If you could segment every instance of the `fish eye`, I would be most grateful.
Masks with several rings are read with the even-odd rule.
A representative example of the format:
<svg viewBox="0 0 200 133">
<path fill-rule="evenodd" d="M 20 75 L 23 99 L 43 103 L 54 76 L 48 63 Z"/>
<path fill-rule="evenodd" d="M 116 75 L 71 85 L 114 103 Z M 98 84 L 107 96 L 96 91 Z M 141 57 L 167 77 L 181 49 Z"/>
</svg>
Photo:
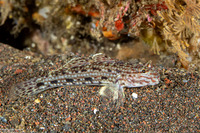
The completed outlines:
<svg viewBox="0 0 200 133">
<path fill-rule="evenodd" d="M 142 72 L 143 73 L 147 72 L 143 69 Z"/>
</svg>

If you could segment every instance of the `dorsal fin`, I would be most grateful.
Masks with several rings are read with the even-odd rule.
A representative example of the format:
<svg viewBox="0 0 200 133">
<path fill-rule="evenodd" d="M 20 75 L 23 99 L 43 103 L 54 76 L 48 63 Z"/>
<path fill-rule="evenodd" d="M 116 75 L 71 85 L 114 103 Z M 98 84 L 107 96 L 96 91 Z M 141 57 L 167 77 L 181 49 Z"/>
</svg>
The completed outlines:
<svg viewBox="0 0 200 133">
<path fill-rule="evenodd" d="M 99 53 L 96 54 L 88 56 L 84 56 L 78 55 L 75 56 L 64 65 L 58 69 L 53 71 L 49 72 L 49 75 L 52 75 L 54 73 L 60 73 L 60 71 L 64 71 L 66 72 L 70 70 L 71 68 L 84 66 L 87 65 L 94 63 L 102 63 L 106 62 L 107 63 L 111 63 L 115 62 L 115 60 L 110 58 L 111 57 L 107 57 L 105 54 Z"/>
<path fill-rule="evenodd" d="M 117 61 L 113 59 L 112 59 L 104 54 L 102 53 L 96 53 L 98 54 L 90 55 L 89 58 L 90 58 L 92 62 L 112 62 L 110 63 Z"/>
</svg>

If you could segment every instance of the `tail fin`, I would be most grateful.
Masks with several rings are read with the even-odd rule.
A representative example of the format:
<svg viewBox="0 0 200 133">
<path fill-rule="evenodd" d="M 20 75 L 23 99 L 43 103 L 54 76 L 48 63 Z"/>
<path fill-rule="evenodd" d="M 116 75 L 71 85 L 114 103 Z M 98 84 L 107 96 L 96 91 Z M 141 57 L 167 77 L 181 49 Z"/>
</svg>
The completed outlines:
<svg viewBox="0 0 200 133">
<path fill-rule="evenodd" d="M 41 83 L 37 83 L 37 79 L 39 78 L 32 78 L 32 79 L 18 83 L 12 86 L 10 92 L 10 99 L 15 100 L 13 99 L 17 99 L 21 97 L 31 96 L 39 93 L 47 89 L 47 86 Z"/>
</svg>

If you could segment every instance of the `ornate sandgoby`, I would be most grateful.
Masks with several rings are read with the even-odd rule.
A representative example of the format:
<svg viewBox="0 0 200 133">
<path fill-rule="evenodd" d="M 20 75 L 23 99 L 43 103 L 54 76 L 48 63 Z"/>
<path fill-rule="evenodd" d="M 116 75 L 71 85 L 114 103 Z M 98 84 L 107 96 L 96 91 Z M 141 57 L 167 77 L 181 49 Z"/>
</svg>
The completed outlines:
<svg viewBox="0 0 200 133">
<path fill-rule="evenodd" d="M 73 58 L 60 68 L 58 70 L 52 71 L 45 77 L 35 77 L 29 80 L 18 83 L 13 86 L 11 90 L 15 96 L 20 97 L 32 96 L 39 93 L 52 88 L 64 86 L 82 86 L 87 85 L 102 86 L 106 86 L 101 88 L 100 93 L 102 95 L 107 95 L 104 93 L 107 87 L 109 89 L 114 93 L 113 98 L 114 100 L 119 98 L 119 94 L 124 97 L 124 92 L 123 88 L 126 87 L 130 88 L 133 87 L 140 87 L 148 85 L 154 85 L 158 84 L 160 80 L 160 76 L 154 67 L 151 66 L 151 63 L 141 64 L 143 63 L 134 64 L 113 59 L 104 55 L 104 54 L 99 53 L 94 55 L 83 57 L 80 56 Z"/>
</svg>

